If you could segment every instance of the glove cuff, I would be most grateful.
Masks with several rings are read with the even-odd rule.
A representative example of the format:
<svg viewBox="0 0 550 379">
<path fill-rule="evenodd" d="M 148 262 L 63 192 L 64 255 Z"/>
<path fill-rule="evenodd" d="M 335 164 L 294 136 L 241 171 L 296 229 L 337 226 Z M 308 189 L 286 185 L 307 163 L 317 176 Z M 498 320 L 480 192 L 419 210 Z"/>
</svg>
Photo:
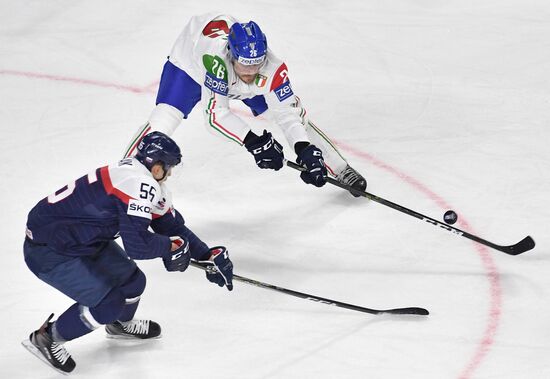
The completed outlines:
<svg viewBox="0 0 550 379">
<path fill-rule="evenodd" d="M 316 145 L 310 144 L 304 148 L 298 153 L 297 154 L 297 160 L 299 164 L 302 164 L 303 162 L 303 158 L 307 157 L 309 153 L 309 155 L 311 155 L 311 151 L 317 150 L 321 151 L 315 146 Z"/>
<path fill-rule="evenodd" d="M 227 250 L 225 247 L 221 246 L 217 246 L 215 247 L 210 248 L 197 260 L 200 262 L 212 262 L 215 257 Z"/>
<path fill-rule="evenodd" d="M 305 148 L 306 148 L 311 144 L 308 142 L 303 141 L 295 143 L 294 148 L 296 155 L 299 156 Z"/>
<path fill-rule="evenodd" d="M 218 247 L 214 247 L 209 250 L 210 255 L 208 259 L 208 260 L 212 261 L 216 260 L 214 259 L 221 254 L 222 254 L 228 250 L 225 247 L 221 246 L 216 246 Z"/>
</svg>

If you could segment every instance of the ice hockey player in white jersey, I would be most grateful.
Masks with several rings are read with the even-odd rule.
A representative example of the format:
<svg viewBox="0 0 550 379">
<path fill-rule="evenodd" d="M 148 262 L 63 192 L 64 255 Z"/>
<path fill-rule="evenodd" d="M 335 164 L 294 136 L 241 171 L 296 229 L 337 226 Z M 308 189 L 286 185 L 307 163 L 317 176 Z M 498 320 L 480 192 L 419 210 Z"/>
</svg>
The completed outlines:
<svg viewBox="0 0 550 379">
<path fill-rule="evenodd" d="M 53 314 L 22 343 L 28 350 L 60 372 L 67 373 L 74 370 L 75 362 L 64 346 L 65 342 L 81 337 L 104 325 L 108 336 L 112 338 L 139 339 L 159 338 L 161 333 L 160 325 L 153 321 L 133 318 L 146 285 L 146 277 L 134 260 L 161 258 L 167 271 L 186 271 L 191 259 L 207 261 L 211 269 L 205 274 L 208 280 L 232 291 L 232 264 L 225 247 L 219 246 L 210 248 L 186 226 L 182 215 L 172 207 L 170 195 L 165 185 L 173 167 L 179 163 L 181 158 L 180 149 L 171 138 L 160 132 L 149 133 L 140 143 L 136 156 L 92 171 L 38 202 L 28 215 L 24 252 L 25 261 L 30 270 L 40 279 L 76 301 L 52 323 Z M 113 240 L 121 236 L 124 250 Z"/>
<path fill-rule="evenodd" d="M 247 105 L 255 116 L 262 114 L 281 128 L 289 144 L 295 151 L 298 163 L 307 169 L 300 175 L 304 182 L 320 187 L 324 185 L 327 174 L 356 189 L 362 190 L 366 189 L 366 181 L 358 172 L 351 168 L 332 142 L 322 131 L 309 120 L 299 98 L 294 94 L 288 75 L 287 65 L 268 48 L 266 36 L 255 22 L 240 23 L 232 16 L 213 13 L 192 17 L 175 43 L 164 67 L 154 108 L 147 123 L 138 130 L 125 152 L 126 157 L 133 155 L 140 140 L 149 132 L 158 131 L 171 135 L 182 120 L 188 116 L 197 103 L 201 101 L 207 127 L 213 133 L 244 146 L 254 157 L 256 163 L 260 168 L 278 170 L 283 166 L 284 153 L 281 144 L 274 139 L 271 133 L 265 130 L 261 136 L 256 135 L 244 121 L 229 109 L 229 100 L 241 100 Z"/>
</svg>

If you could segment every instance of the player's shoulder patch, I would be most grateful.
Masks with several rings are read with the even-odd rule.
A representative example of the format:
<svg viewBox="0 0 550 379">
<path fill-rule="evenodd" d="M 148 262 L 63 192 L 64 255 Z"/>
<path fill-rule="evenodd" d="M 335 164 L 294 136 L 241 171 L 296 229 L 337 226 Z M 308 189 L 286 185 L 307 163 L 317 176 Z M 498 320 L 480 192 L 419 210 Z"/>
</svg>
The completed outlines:
<svg viewBox="0 0 550 379">
<path fill-rule="evenodd" d="M 294 95 L 292 89 L 290 82 L 288 78 L 286 65 L 283 62 L 276 71 L 272 80 L 270 88 L 270 92 L 274 92 L 279 101 L 282 102 L 287 99 Z"/>
<path fill-rule="evenodd" d="M 284 101 L 294 95 L 292 89 L 290 82 L 288 78 L 288 72 L 286 64 L 282 63 L 275 72 L 271 84 L 270 88 L 270 92 L 274 92 L 280 102 Z"/>
<path fill-rule="evenodd" d="M 220 79 L 226 82 L 228 81 L 228 73 L 226 64 L 223 58 L 219 56 L 215 55 L 204 54 L 202 58 L 203 64 L 207 72 L 211 74 L 218 79 Z"/>
<path fill-rule="evenodd" d="M 172 202 L 172 198 L 171 193 L 163 183 L 159 185 L 160 190 L 159 195 L 156 203 L 153 203 L 153 218 L 161 217 L 162 216 L 173 209 Z"/>
<path fill-rule="evenodd" d="M 279 87 L 286 82 L 289 81 L 288 76 L 288 71 L 287 67 L 285 63 L 282 63 L 277 69 L 274 74 L 273 77 L 270 89 L 270 91 L 273 91 L 274 89 Z"/>
<path fill-rule="evenodd" d="M 206 70 L 205 80 L 204 85 L 211 90 L 219 94 L 223 95 L 227 95 L 229 90 L 228 83 L 228 73 L 227 66 L 225 62 L 220 56 L 214 55 L 204 54 L 202 58 L 203 64 Z"/>
<path fill-rule="evenodd" d="M 260 88 L 263 88 L 266 84 L 268 80 L 268 77 L 261 74 L 257 74 L 255 81 L 256 86 Z"/>
<path fill-rule="evenodd" d="M 202 35 L 211 38 L 215 38 L 227 36 L 229 32 L 229 26 L 226 20 L 220 19 L 214 19 L 205 26 L 202 31 Z"/>
</svg>

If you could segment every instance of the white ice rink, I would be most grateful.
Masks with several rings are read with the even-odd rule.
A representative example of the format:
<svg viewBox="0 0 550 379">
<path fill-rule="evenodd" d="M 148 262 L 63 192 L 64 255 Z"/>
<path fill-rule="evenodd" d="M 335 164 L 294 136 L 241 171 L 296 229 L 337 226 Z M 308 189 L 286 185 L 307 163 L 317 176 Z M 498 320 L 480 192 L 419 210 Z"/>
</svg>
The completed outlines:
<svg viewBox="0 0 550 379">
<path fill-rule="evenodd" d="M 290 168 L 274 172 L 257 169 L 251 156 L 241 147 L 212 136 L 203 125 L 199 107 L 174 135 L 184 152 L 182 175 L 171 181 L 175 204 L 193 230 L 207 243 L 227 245 L 238 274 L 285 287 L 371 308 L 418 306 L 430 309 L 430 317 L 373 316 L 306 301 L 239 283 L 231 293 L 207 282 L 200 271 L 190 267 L 185 273 L 167 273 L 159 260 L 138 263 L 149 279 L 137 316 L 158 321 L 163 326 L 163 339 L 142 344 L 107 340 L 102 329 L 66 345 L 77 363 L 74 378 L 189 378 L 228 379 L 289 378 L 550 379 L 550 206 L 550 2 L 543 0 L 245 1 L 37 1 L 0 1 L 0 142 L 1 222 L 0 315 L 0 378 L 52 378 L 60 376 L 22 348 L 20 342 L 52 313 L 61 314 L 73 301 L 34 277 L 23 262 L 22 247 L 27 212 L 43 197 L 92 169 L 118 159 L 136 128 L 146 120 L 153 106 L 160 72 L 173 43 L 190 16 L 216 9 L 260 23 L 274 52 L 286 61 L 295 93 L 301 97 L 313 121 L 338 143 L 345 157 L 368 179 L 370 192 L 439 220 L 447 208 L 459 213 L 457 227 L 498 244 L 512 244 L 531 234 L 538 244 L 534 250 L 513 258 L 366 199 L 355 199 L 337 187 L 307 187 Z M 259 132 L 266 124 L 240 113 Z M 280 130 L 273 128 L 274 134 L 282 141 Z"/>
</svg>

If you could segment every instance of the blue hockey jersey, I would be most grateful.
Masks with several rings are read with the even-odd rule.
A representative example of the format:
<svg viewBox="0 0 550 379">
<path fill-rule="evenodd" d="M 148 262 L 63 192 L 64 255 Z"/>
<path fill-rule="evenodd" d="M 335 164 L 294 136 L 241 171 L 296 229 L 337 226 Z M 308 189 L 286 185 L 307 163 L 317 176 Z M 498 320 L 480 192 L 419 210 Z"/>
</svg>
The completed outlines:
<svg viewBox="0 0 550 379">
<path fill-rule="evenodd" d="M 164 183 L 158 183 L 146 167 L 134 158 L 128 158 L 111 165 L 99 168 L 66 185 L 54 193 L 43 199 L 29 212 L 27 223 L 27 237 L 35 243 L 47 245 L 61 254 L 76 256 L 95 254 L 103 243 L 121 236 L 126 251 L 129 257 L 136 259 L 150 259 L 162 256 L 170 251 L 171 243 L 170 236 L 183 236 L 189 240 L 192 258 L 201 259 L 207 253 L 208 247 L 187 227 L 181 214 L 172 207 L 170 194 Z M 154 232 L 149 231 L 150 226 Z"/>
</svg>

